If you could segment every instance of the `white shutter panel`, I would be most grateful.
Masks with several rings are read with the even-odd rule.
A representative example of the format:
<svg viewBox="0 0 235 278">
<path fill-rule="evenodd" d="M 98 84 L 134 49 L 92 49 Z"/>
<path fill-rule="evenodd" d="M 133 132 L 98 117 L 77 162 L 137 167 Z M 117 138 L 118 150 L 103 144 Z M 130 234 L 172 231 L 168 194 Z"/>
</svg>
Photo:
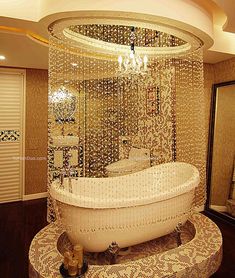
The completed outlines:
<svg viewBox="0 0 235 278">
<path fill-rule="evenodd" d="M 0 71 L 0 202 L 4 202 L 21 200 L 21 196 L 23 176 L 23 161 L 21 157 L 22 155 L 22 117 L 23 113 L 22 109 L 23 95 L 24 77 L 22 73 L 5 73 Z"/>
</svg>

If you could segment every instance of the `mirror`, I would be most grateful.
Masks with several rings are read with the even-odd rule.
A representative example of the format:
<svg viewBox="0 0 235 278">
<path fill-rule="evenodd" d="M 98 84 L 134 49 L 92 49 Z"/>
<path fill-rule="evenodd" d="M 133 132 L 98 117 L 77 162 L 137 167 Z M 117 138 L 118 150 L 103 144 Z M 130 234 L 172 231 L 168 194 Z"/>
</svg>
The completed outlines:
<svg viewBox="0 0 235 278">
<path fill-rule="evenodd" d="M 63 124 L 66 122 L 73 122 L 76 120 L 73 118 L 74 112 L 75 112 L 77 103 L 76 98 L 71 92 L 63 86 L 57 90 L 49 96 L 49 101 L 51 101 L 55 118 L 55 121 L 59 123 L 59 124 Z"/>
<path fill-rule="evenodd" d="M 235 81 L 230 81 L 232 82 L 221 83 L 213 85 L 212 94 L 210 128 L 208 150 L 208 172 L 207 170 L 208 194 L 207 203 L 206 207 L 209 212 L 235 223 Z"/>
</svg>

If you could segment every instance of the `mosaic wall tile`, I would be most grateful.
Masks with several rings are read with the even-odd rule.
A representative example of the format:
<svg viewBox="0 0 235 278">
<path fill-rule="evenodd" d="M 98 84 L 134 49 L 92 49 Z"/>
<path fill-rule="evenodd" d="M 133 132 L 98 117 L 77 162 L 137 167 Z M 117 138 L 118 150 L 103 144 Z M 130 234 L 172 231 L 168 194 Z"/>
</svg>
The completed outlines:
<svg viewBox="0 0 235 278">
<path fill-rule="evenodd" d="M 20 131 L 18 130 L 0 130 L 0 142 L 18 142 L 20 138 Z"/>
</svg>

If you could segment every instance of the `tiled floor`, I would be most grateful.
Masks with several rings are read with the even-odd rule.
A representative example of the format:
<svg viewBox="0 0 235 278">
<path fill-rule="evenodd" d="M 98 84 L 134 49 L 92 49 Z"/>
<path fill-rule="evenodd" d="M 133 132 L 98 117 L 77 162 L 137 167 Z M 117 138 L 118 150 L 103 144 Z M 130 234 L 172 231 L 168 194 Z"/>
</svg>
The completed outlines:
<svg viewBox="0 0 235 278">
<path fill-rule="evenodd" d="M 28 252 L 30 243 L 35 234 L 43 227 L 46 225 L 46 199 L 40 199 L 40 200 L 2 204 L 0 206 L 0 278 L 28 278 Z M 220 228 L 223 235 L 224 243 L 224 256 L 222 264 L 218 272 L 212 276 L 215 278 L 235 278 L 235 228 L 221 220 L 213 219 Z"/>
</svg>

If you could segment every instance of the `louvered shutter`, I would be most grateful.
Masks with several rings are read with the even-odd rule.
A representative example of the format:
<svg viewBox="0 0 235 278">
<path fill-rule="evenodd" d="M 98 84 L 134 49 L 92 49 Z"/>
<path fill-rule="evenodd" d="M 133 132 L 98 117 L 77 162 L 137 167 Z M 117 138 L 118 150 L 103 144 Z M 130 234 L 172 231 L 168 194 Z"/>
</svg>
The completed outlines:
<svg viewBox="0 0 235 278">
<path fill-rule="evenodd" d="M 14 71 L 11 73 L 0 71 L 0 202 L 16 201 L 22 199 L 23 177 L 23 166 L 24 164 L 22 155 L 23 155 L 22 133 L 23 129 L 23 108 L 24 76 L 22 72 L 16 72 Z"/>
</svg>

